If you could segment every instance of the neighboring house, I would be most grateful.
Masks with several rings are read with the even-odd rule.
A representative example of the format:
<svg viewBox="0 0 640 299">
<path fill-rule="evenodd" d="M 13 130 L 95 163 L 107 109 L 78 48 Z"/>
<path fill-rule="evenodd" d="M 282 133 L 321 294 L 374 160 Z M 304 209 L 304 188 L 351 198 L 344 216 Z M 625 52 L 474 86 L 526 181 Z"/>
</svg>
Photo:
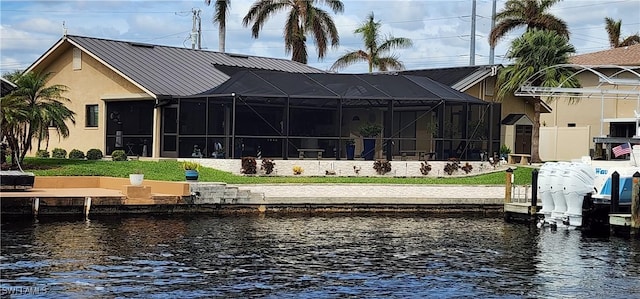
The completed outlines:
<svg viewBox="0 0 640 299">
<path fill-rule="evenodd" d="M 640 113 L 640 44 L 626 47 L 615 48 L 597 52 L 573 56 L 569 60 L 574 65 L 568 66 L 579 72 L 577 75 L 582 87 L 579 94 L 582 98 L 575 104 L 569 104 L 567 100 L 561 96 L 549 104 L 554 109 L 551 113 L 541 116 L 541 147 L 541 159 L 546 160 L 565 160 L 574 159 L 589 155 L 596 159 L 607 159 L 614 158 L 611 152 L 611 148 L 626 142 L 640 144 L 640 136 L 637 137 L 638 115 L 633 112 Z"/>
<path fill-rule="evenodd" d="M 3 97 L 8 94 L 16 88 L 17 86 L 13 83 L 9 81 L 4 78 L 0 77 L 1 83 L 1 96 Z"/>
<path fill-rule="evenodd" d="M 401 73 L 419 76 L 425 76 L 444 84 L 448 85 L 457 90 L 491 103 L 483 118 L 494 125 L 483 138 L 492 141 L 486 150 L 493 155 L 497 153 L 503 144 L 510 148 L 512 153 L 531 154 L 531 145 L 534 110 L 533 106 L 527 97 L 510 96 L 500 101 L 495 100 L 494 95 L 496 81 L 498 72 L 502 69 L 502 65 L 482 65 L 478 66 L 471 66 L 427 69 L 402 71 Z M 543 102 L 542 113 L 551 113 L 551 108 Z"/>
</svg>

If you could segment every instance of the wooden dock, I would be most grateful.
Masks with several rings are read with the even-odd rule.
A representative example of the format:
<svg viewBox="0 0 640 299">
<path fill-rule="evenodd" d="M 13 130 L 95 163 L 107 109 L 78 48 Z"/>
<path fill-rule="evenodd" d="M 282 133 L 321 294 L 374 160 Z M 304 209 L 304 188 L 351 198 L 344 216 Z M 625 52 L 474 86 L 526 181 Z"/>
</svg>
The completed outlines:
<svg viewBox="0 0 640 299">
<path fill-rule="evenodd" d="M 509 168 L 506 172 L 506 177 L 504 209 L 504 218 L 506 221 L 525 222 L 536 222 L 538 218 L 538 213 L 542 208 L 541 204 L 537 202 L 537 171 L 532 172 L 532 186 L 516 186 L 512 184 L 513 171 Z"/>
</svg>

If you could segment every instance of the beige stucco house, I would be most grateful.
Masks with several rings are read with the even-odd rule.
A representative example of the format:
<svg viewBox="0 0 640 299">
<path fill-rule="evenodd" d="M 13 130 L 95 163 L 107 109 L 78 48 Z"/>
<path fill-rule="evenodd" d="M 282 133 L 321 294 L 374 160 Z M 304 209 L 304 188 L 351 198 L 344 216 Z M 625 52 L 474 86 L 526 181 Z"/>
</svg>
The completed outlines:
<svg viewBox="0 0 640 299">
<path fill-rule="evenodd" d="M 70 88 L 64 96 L 70 99 L 69 108 L 76 113 L 76 125 L 70 125 L 70 137 L 62 140 L 52 133 L 48 148 L 78 149 L 84 152 L 92 148 L 100 149 L 106 154 L 110 154 L 114 148 L 121 148 L 139 155 L 161 157 L 161 105 L 173 97 L 197 94 L 209 90 L 230 78 L 227 74 L 218 69 L 222 66 L 231 66 L 295 72 L 316 73 L 320 70 L 290 60 L 232 54 L 95 38 L 65 35 L 25 71 L 51 72 L 50 84 L 61 84 Z"/>
<path fill-rule="evenodd" d="M 640 137 L 636 131 L 638 115 L 633 112 L 640 113 L 640 44 L 631 46 L 611 49 L 571 57 L 570 62 L 574 65 L 566 66 L 576 70 L 581 86 L 579 102 L 572 104 L 567 100 L 566 94 L 558 93 L 558 97 L 553 101 L 547 100 L 553 111 L 541 116 L 541 159 L 546 160 L 569 160 L 591 155 L 593 159 L 605 159 L 614 158 L 611 154 L 611 148 L 624 142 L 640 143 Z"/>
</svg>

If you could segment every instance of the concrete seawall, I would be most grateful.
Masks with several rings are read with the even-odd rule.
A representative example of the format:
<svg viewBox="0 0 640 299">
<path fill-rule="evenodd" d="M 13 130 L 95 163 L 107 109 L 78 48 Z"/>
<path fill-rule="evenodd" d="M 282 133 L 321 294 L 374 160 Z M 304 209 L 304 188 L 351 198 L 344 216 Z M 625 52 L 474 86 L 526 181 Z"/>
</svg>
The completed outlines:
<svg viewBox="0 0 640 299">
<path fill-rule="evenodd" d="M 59 177 L 55 180 L 64 180 L 64 188 L 52 188 L 52 182 L 41 182 L 41 186 L 36 185 L 33 191 L 19 192 L 2 192 L 2 216 L 63 215 L 81 215 L 87 202 L 87 198 L 91 198 L 89 215 L 112 214 L 155 214 L 200 213 L 219 214 L 223 213 L 344 212 L 418 212 L 441 213 L 472 213 L 477 214 L 498 213 L 503 211 L 504 186 L 428 185 L 350 184 L 287 184 L 229 185 L 225 183 L 205 182 L 175 183 L 174 194 L 158 194 L 154 190 L 170 191 L 162 182 L 146 180 L 142 188 L 151 190 L 148 198 L 131 197 L 123 190 L 128 190 L 132 186 L 126 186 L 126 179 L 104 179 L 100 180 L 68 177 L 64 178 Z M 73 179 L 79 180 L 77 186 L 72 183 Z M 125 185 L 117 187 L 116 180 Z"/>
</svg>

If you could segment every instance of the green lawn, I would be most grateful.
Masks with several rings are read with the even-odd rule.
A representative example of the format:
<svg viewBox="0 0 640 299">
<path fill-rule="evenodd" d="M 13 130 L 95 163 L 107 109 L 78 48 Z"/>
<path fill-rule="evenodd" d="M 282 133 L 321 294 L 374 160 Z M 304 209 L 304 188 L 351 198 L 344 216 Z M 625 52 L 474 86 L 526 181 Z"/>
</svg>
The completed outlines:
<svg viewBox="0 0 640 299">
<path fill-rule="evenodd" d="M 41 176 L 100 176 L 127 177 L 131 173 L 140 172 L 145 174 L 145 179 L 169 181 L 185 181 L 184 171 L 180 162 L 172 160 L 154 162 L 150 161 L 93 161 L 46 158 L 26 158 L 23 167 L 24 171 L 29 171 Z M 483 185 L 501 185 L 505 183 L 505 172 L 498 172 L 474 176 L 445 178 L 422 177 L 409 178 L 391 177 L 338 177 L 334 176 L 310 177 L 299 177 L 287 176 L 283 177 L 265 176 L 243 176 L 204 167 L 200 167 L 200 181 L 223 182 L 237 184 L 284 183 L 366 183 L 389 184 L 460 184 Z M 530 184 L 532 168 L 520 167 L 514 171 L 515 177 L 515 184 L 520 185 Z"/>
</svg>

